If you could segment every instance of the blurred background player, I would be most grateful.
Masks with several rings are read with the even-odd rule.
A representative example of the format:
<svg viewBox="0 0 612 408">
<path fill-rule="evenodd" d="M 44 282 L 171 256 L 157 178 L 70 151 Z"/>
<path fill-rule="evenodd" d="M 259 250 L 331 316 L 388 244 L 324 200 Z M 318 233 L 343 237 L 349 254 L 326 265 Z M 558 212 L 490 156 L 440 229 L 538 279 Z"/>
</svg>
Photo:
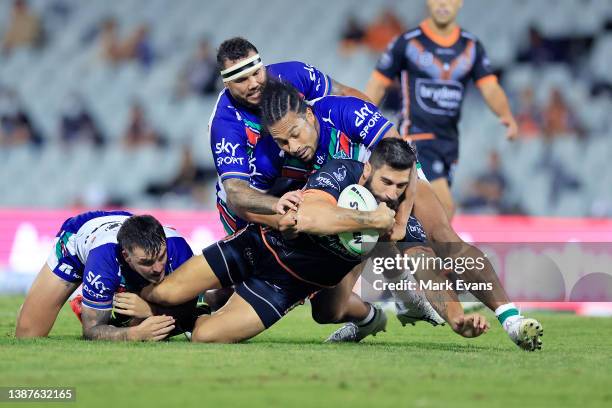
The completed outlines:
<svg viewBox="0 0 612 408">
<path fill-rule="evenodd" d="M 402 106 L 399 128 L 401 136 L 416 144 L 419 161 L 426 176 L 443 205 L 448 218 L 452 219 L 455 209 L 450 189 L 459 154 L 458 135 L 458 123 L 466 87 L 471 79 L 475 82 L 488 106 L 499 118 L 502 124 L 507 127 L 507 138 L 514 139 L 517 135 L 517 125 L 511 112 L 505 93 L 498 83 L 484 49 L 478 39 L 458 26 L 455 20 L 463 0 L 427 0 L 429 15 L 417 28 L 409 30 L 395 39 L 381 57 L 368 82 L 365 93 L 376 104 L 380 104 L 387 89 L 398 79 L 401 84 Z"/>
<path fill-rule="evenodd" d="M 111 324 L 114 294 L 121 291 L 137 292 L 151 282 L 158 283 L 179 266 L 193 256 L 193 252 L 185 240 L 173 229 L 163 226 L 150 215 L 135 216 L 125 211 L 98 211 L 80 214 L 65 221 L 58 234 L 54 248 L 28 293 L 18 316 L 16 334 L 17 338 L 48 336 L 61 307 L 82 282 L 82 307 L 77 304 L 75 313 L 80 307 L 84 338 L 92 340 L 162 340 L 176 328 L 176 322 L 172 316 L 153 316 L 160 314 L 155 305 L 150 305 L 133 293 L 119 295 L 115 302 L 116 311 L 139 319 L 138 324 L 131 327 L 117 327 Z M 194 323 L 195 299 L 184 307 L 191 310 Z"/>
</svg>

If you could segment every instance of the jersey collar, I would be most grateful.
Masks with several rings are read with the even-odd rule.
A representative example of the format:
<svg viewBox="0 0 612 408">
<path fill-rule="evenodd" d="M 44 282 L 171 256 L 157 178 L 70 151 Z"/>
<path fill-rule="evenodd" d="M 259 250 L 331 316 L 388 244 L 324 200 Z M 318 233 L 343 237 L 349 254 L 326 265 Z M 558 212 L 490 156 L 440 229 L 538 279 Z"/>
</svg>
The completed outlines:
<svg viewBox="0 0 612 408">
<path fill-rule="evenodd" d="M 454 45 L 458 40 L 460 36 L 460 28 L 457 24 L 452 32 L 452 33 L 447 36 L 441 36 L 435 33 L 431 26 L 434 24 L 430 17 L 422 22 L 419 27 L 426 36 L 431 40 L 438 45 L 442 47 L 450 47 Z"/>
</svg>

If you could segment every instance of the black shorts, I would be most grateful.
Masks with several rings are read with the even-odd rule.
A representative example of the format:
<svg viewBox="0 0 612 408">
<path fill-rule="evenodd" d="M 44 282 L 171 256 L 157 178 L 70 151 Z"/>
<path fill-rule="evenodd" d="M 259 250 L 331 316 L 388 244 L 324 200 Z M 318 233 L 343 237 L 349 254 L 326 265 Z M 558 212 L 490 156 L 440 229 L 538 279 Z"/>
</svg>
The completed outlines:
<svg viewBox="0 0 612 408">
<path fill-rule="evenodd" d="M 293 308 L 318 291 L 322 287 L 302 281 L 288 273 L 278 261 L 273 253 L 264 244 L 260 234 L 260 226 L 250 225 L 236 233 L 204 249 L 203 254 L 216 276 L 224 287 L 234 286 L 236 292 L 252 306 L 267 329 Z"/>
<path fill-rule="evenodd" d="M 458 142 L 454 140 L 438 139 L 418 141 L 414 142 L 417 150 L 417 156 L 424 174 L 430 182 L 442 177 L 447 179 L 449 186 L 451 186 L 458 159 L 459 150 L 458 149 Z"/>
</svg>

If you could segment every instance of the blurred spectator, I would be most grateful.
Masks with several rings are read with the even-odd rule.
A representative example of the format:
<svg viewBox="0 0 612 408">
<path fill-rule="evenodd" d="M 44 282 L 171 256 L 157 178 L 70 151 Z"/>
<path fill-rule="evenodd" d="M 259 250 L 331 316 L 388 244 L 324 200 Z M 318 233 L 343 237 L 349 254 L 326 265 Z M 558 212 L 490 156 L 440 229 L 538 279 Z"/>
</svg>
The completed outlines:
<svg viewBox="0 0 612 408">
<path fill-rule="evenodd" d="M 108 62 L 115 64 L 125 61 L 136 59 L 144 68 L 150 68 L 154 61 L 154 53 L 149 34 L 149 29 L 147 25 L 140 25 L 127 39 L 123 41 L 119 38 L 117 24 L 116 20 L 112 17 L 104 20 L 101 25 L 100 42 L 102 57 Z"/>
<path fill-rule="evenodd" d="M 355 51 L 358 46 L 362 45 L 365 37 L 365 30 L 363 26 L 357 19 L 355 15 L 351 14 L 348 18 L 345 26 L 341 34 L 341 42 L 340 47 L 343 54 L 347 55 Z"/>
<path fill-rule="evenodd" d="M 11 89 L 0 88 L 0 146 L 15 146 L 29 144 L 38 146 L 42 144 L 42 138 L 35 129 L 29 116 L 19 103 L 16 93 Z"/>
<path fill-rule="evenodd" d="M 528 40 L 528 44 L 526 48 L 519 52 L 518 59 L 519 62 L 529 62 L 535 64 L 540 64 L 553 61 L 555 60 L 553 45 L 549 43 L 549 41 L 543 38 L 539 31 L 533 26 L 529 27 Z"/>
<path fill-rule="evenodd" d="M 567 166 L 553 154 L 552 149 L 544 149 L 542 154 L 538 162 L 541 170 L 548 172 L 551 176 L 551 187 L 549 199 L 549 203 L 557 203 L 562 195 L 567 192 L 575 194 L 581 189 L 582 185 L 577 175 L 568 170 Z"/>
<path fill-rule="evenodd" d="M 102 134 L 87 108 L 82 97 L 78 94 L 72 93 L 66 99 L 61 114 L 60 133 L 61 141 L 66 144 L 83 143 L 89 143 L 96 146 L 102 146 L 104 143 L 104 138 Z"/>
<path fill-rule="evenodd" d="M 203 39 L 199 42 L 197 50 L 187 63 L 179 75 L 177 89 L 177 96 L 180 100 L 192 93 L 201 96 L 215 94 L 219 88 L 219 74 L 217 70 L 215 57 L 212 55 L 210 43 L 207 39 Z"/>
<path fill-rule="evenodd" d="M 544 136 L 547 138 L 553 138 L 570 133 L 576 133 L 581 134 L 575 115 L 573 114 L 559 89 L 554 88 L 551 91 L 548 103 L 543 112 L 543 126 Z"/>
<path fill-rule="evenodd" d="M 472 212 L 498 214 L 509 212 L 510 210 L 504 202 L 504 194 L 507 187 L 507 180 L 502 170 L 499 155 L 496 151 L 492 151 L 489 155 L 487 170 L 477 176 L 471 187 L 471 195 L 462 202 L 462 208 L 468 212 Z"/>
<path fill-rule="evenodd" d="M 101 23 L 100 42 L 102 56 L 107 62 L 116 63 L 124 59 L 124 54 L 120 40 L 117 31 L 117 24 L 114 18 L 111 17 L 106 19 Z"/>
<path fill-rule="evenodd" d="M 4 53 L 9 53 L 15 48 L 26 46 L 34 46 L 41 38 L 41 28 L 38 16 L 31 12 L 25 0 L 15 0 L 13 4 L 12 15 L 8 28 L 2 40 L 2 49 Z"/>
<path fill-rule="evenodd" d="M 519 102 L 519 106 L 517 110 L 516 118 L 519 128 L 519 136 L 525 138 L 531 138 L 539 136 L 542 134 L 542 115 L 539 108 L 536 104 L 534 98 L 534 93 L 532 87 L 527 87 L 521 90 Z"/>
<path fill-rule="evenodd" d="M 216 172 L 212 169 L 207 169 L 196 164 L 190 149 L 188 146 L 184 146 L 179 170 L 176 176 L 168 182 L 164 183 L 158 183 L 149 185 L 146 190 L 147 194 L 157 196 L 163 196 L 167 194 L 173 194 L 186 196 L 190 196 L 197 202 L 201 203 L 209 201 L 206 197 L 211 195 L 206 194 L 206 182 L 215 178 Z"/>
<path fill-rule="evenodd" d="M 131 105 L 129 123 L 124 135 L 123 142 L 127 148 L 135 148 L 141 146 L 153 144 L 159 145 L 163 145 L 165 144 L 164 140 L 153 127 L 149 124 L 142 107 L 137 101 Z"/>
<path fill-rule="evenodd" d="M 152 67 L 154 60 L 154 53 L 150 35 L 150 30 L 148 25 L 141 25 L 136 30 L 128 39 L 125 45 L 128 58 L 133 59 L 139 62 L 141 66 L 148 69 Z"/>
<path fill-rule="evenodd" d="M 376 53 L 379 53 L 385 50 L 388 44 L 397 36 L 401 34 L 405 30 L 400 20 L 396 15 L 393 10 L 389 8 L 385 8 L 372 24 L 368 25 L 365 35 L 364 41 L 370 50 Z"/>
</svg>

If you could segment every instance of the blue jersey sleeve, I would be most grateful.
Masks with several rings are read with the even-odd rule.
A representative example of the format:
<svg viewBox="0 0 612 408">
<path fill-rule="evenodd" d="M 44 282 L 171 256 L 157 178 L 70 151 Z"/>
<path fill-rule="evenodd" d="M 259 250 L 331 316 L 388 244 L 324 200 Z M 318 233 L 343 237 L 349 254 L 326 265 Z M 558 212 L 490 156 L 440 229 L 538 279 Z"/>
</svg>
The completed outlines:
<svg viewBox="0 0 612 408">
<path fill-rule="evenodd" d="M 179 236 L 173 237 L 167 237 L 168 253 L 168 262 L 170 265 L 170 270 L 174 271 L 193 256 L 193 251 L 187 242 L 184 238 Z"/>
<path fill-rule="evenodd" d="M 332 80 L 330 77 L 311 65 L 296 61 L 291 61 L 274 64 L 268 66 L 269 72 L 273 77 L 290 83 L 303 95 L 306 100 L 312 100 L 331 94 Z"/>
<path fill-rule="evenodd" d="M 349 97 L 331 96 L 322 99 L 315 104 L 325 117 L 328 113 L 329 114 L 335 128 L 345 133 L 352 142 L 360 143 L 366 146 L 370 150 L 374 148 L 378 142 L 393 126 L 392 122 L 386 119 L 375 105 L 355 97 Z"/>
<path fill-rule="evenodd" d="M 109 243 L 93 249 L 89 253 L 85 266 L 83 280 L 83 305 L 92 308 L 102 310 L 108 310 L 112 309 L 113 296 L 119 287 L 121 281 L 119 268 L 119 264 L 116 258 L 116 244 Z"/>
<path fill-rule="evenodd" d="M 214 118 L 210 127 L 210 131 L 211 147 L 217 173 L 222 181 L 232 178 L 237 178 L 249 181 L 250 172 L 249 169 L 249 157 L 247 147 L 247 136 L 246 131 L 240 120 L 231 118 L 231 112 L 227 112 L 227 114 Z M 233 113 L 238 115 L 238 111 Z"/>
<path fill-rule="evenodd" d="M 250 184 L 252 188 L 265 193 L 273 186 L 275 182 L 282 174 L 282 168 L 284 161 L 284 157 L 281 150 L 270 136 L 263 137 L 255 148 L 252 165 L 254 170 L 251 176 Z"/>
</svg>

